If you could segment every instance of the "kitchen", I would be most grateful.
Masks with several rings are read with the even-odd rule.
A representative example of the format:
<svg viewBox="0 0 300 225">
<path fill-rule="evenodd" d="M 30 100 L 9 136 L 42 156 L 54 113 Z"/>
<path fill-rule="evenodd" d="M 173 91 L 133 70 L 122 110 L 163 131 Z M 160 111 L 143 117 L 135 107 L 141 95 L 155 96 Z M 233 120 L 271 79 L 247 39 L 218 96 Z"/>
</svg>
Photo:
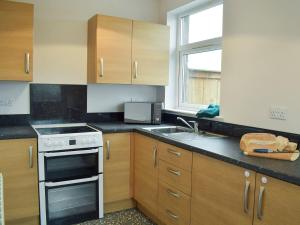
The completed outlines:
<svg viewBox="0 0 300 225">
<path fill-rule="evenodd" d="M 251 224 L 292 225 L 300 223 L 300 163 L 298 159 L 299 152 L 258 153 L 245 150 L 240 143 L 245 134 L 260 133 L 265 139 L 257 149 L 279 149 L 268 143 L 279 140 L 278 136 L 288 138 L 289 143 L 299 144 L 298 107 L 298 57 L 300 34 L 297 28 L 299 2 L 294 0 L 287 3 L 282 1 L 186 0 L 139 0 L 119 1 L 93 0 L 89 1 L 49 0 L 19 0 L 15 1 L 0 1 L 0 169 L 2 175 L 0 201 L 0 224 L 46 225 L 57 224 L 189 224 L 193 225 L 210 224 Z M 220 105 L 220 114 L 209 118 L 195 115 L 201 109 L 210 104 Z M 201 37 L 194 33 L 196 40 L 192 41 L 193 31 L 217 26 Z M 280 158 L 289 157 L 292 161 L 255 157 L 250 155 Z M 206 19 L 192 22 L 198 16 Z"/>
</svg>

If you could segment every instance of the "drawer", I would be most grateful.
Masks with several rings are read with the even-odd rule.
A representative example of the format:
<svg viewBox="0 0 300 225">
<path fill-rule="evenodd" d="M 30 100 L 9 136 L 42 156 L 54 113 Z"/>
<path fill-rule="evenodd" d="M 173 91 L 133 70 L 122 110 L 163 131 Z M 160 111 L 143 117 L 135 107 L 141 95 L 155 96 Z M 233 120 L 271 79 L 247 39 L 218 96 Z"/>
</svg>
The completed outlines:
<svg viewBox="0 0 300 225">
<path fill-rule="evenodd" d="M 159 159 L 162 159 L 171 164 L 175 165 L 180 168 L 190 171 L 191 171 L 192 165 L 192 152 L 167 144 L 162 142 L 159 142 L 158 146 L 159 154 Z"/>
<path fill-rule="evenodd" d="M 170 186 L 163 182 L 160 182 L 159 185 L 158 204 L 159 202 L 159 218 L 163 223 L 167 224 L 189 225 L 190 221 L 190 197 L 187 195 Z"/>
<path fill-rule="evenodd" d="M 175 188 L 185 193 L 185 194 L 190 195 L 191 193 L 191 172 L 177 167 L 162 160 L 160 160 L 159 163 L 159 180 L 166 183 L 174 188 Z"/>
</svg>

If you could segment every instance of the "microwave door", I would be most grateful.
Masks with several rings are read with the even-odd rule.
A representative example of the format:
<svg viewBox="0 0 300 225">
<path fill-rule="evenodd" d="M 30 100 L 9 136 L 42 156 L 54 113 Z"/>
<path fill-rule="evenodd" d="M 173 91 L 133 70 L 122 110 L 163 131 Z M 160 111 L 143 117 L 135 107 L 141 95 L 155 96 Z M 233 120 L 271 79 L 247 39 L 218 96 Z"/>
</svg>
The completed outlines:
<svg viewBox="0 0 300 225">
<path fill-rule="evenodd" d="M 128 106 L 127 105 L 125 112 L 125 122 L 128 123 L 142 123 L 144 124 L 151 123 L 151 104 L 133 104 Z"/>
</svg>

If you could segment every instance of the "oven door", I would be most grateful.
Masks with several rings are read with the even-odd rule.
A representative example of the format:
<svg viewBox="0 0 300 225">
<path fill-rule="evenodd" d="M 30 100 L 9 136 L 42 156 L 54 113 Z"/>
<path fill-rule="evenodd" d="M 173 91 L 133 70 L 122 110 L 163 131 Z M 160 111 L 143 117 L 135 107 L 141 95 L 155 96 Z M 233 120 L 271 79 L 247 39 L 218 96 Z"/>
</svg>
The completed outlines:
<svg viewBox="0 0 300 225">
<path fill-rule="evenodd" d="M 58 152 L 44 153 L 40 153 L 40 157 L 39 161 L 40 167 L 40 180 L 51 181 L 60 181 L 76 179 L 85 178 L 95 176 L 103 171 L 99 171 L 99 163 L 100 159 L 99 152 L 99 148 L 91 149 L 77 150 Z"/>
<path fill-rule="evenodd" d="M 88 220 L 97 219 L 103 215 L 103 202 L 101 197 L 103 188 L 103 176 L 102 174 L 89 178 L 58 182 L 44 182 L 40 183 L 41 203 L 41 225 L 63 225 L 79 223 Z"/>
</svg>

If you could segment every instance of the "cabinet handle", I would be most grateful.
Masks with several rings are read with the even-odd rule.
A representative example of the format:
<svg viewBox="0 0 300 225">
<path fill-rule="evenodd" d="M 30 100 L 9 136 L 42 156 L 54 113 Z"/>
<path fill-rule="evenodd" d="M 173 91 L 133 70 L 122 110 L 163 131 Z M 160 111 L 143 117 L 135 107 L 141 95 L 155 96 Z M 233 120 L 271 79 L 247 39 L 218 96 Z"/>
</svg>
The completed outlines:
<svg viewBox="0 0 300 225">
<path fill-rule="evenodd" d="M 158 166 L 157 165 L 157 148 L 155 145 L 153 148 L 153 159 L 154 167 Z"/>
<path fill-rule="evenodd" d="M 250 181 L 246 181 L 245 183 L 244 196 L 244 212 L 247 213 L 248 213 L 249 207 L 248 208 L 249 202 L 249 193 L 250 185 Z"/>
<path fill-rule="evenodd" d="M 31 146 L 29 146 L 29 152 L 28 150 L 29 154 L 29 168 L 33 168 L 33 147 Z"/>
<path fill-rule="evenodd" d="M 168 147 L 168 152 L 171 154 L 173 154 L 177 156 L 178 157 L 182 156 L 181 155 L 181 153 L 176 151 L 172 149 L 169 149 Z"/>
<path fill-rule="evenodd" d="M 168 189 L 167 188 L 167 193 L 172 196 L 178 198 L 180 198 L 181 197 L 179 193 L 173 192 L 172 190 Z"/>
<path fill-rule="evenodd" d="M 102 58 L 100 58 L 100 77 L 103 77 L 104 75 L 104 59 Z"/>
<path fill-rule="evenodd" d="M 138 75 L 138 61 L 134 61 L 134 65 L 135 71 L 134 78 L 137 79 Z"/>
<path fill-rule="evenodd" d="M 108 139 L 106 142 L 107 150 L 106 159 L 109 160 L 110 160 L 110 142 Z"/>
<path fill-rule="evenodd" d="M 180 217 L 176 215 L 169 210 L 166 210 L 166 213 L 173 219 L 177 220 L 177 219 Z"/>
<path fill-rule="evenodd" d="M 177 176 L 180 176 L 181 175 L 180 171 L 177 171 L 170 168 L 166 169 L 168 170 L 168 172 L 173 174 Z"/>
<path fill-rule="evenodd" d="M 258 199 L 258 205 L 257 214 L 257 218 L 260 220 L 262 220 L 263 216 L 262 203 L 263 205 L 263 197 L 265 189 L 265 187 L 261 186 L 260 189 Z"/>
<path fill-rule="evenodd" d="M 30 53 L 28 52 L 26 53 L 25 54 L 25 73 L 29 74 L 30 72 Z"/>
</svg>

